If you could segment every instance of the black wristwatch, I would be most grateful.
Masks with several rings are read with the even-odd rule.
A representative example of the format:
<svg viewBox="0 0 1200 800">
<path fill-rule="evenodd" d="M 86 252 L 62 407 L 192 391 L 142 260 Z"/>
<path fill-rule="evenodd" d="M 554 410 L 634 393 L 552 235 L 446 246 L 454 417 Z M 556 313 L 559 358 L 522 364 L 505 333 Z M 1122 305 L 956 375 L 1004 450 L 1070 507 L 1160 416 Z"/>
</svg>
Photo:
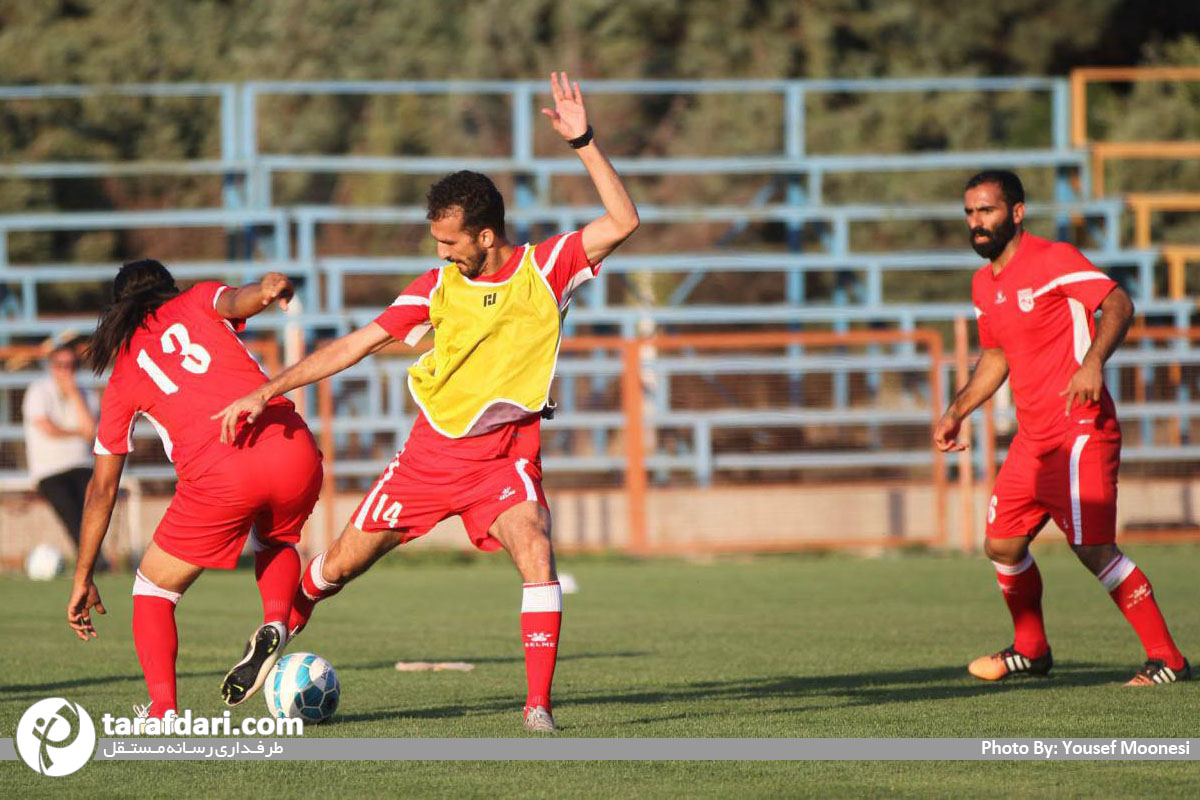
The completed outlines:
<svg viewBox="0 0 1200 800">
<path fill-rule="evenodd" d="M 580 149 L 586 146 L 592 142 L 594 137 L 594 130 L 590 124 L 584 134 L 567 141 L 570 147 L 574 149 Z"/>
</svg>

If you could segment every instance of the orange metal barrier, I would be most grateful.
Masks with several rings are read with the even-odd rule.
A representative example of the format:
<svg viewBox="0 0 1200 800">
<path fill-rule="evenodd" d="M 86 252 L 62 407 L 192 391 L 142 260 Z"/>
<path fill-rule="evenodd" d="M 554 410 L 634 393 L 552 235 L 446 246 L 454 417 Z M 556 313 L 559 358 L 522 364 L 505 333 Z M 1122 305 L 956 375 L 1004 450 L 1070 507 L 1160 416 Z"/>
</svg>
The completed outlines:
<svg viewBox="0 0 1200 800">
<path fill-rule="evenodd" d="M 1087 127 L 1087 88 L 1089 83 L 1106 82 L 1178 81 L 1200 81 L 1200 67 L 1086 67 L 1073 69 L 1070 74 L 1071 88 L 1071 137 L 1073 147 L 1086 147 L 1089 142 Z"/>
<path fill-rule="evenodd" d="M 1200 245 L 1164 245 L 1161 250 L 1168 267 L 1168 294 L 1173 299 L 1185 299 L 1188 295 L 1186 285 L 1186 268 L 1189 263 L 1200 263 Z"/>
<path fill-rule="evenodd" d="M 1106 191 L 1105 166 L 1110 159 L 1134 159 L 1151 160 L 1200 158 L 1200 142 L 1179 141 L 1092 142 L 1089 138 L 1087 120 L 1087 88 L 1090 83 L 1116 83 L 1154 81 L 1200 81 L 1200 67 L 1160 67 L 1092 68 L 1075 68 L 1071 73 L 1071 138 L 1073 147 L 1091 147 L 1092 194 L 1096 197 L 1103 197 Z"/>
<path fill-rule="evenodd" d="M 932 533 L 929 537 L 866 537 L 852 540 L 823 538 L 792 541 L 753 539 L 696 543 L 684 541 L 657 542 L 648 522 L 648 499 L 652 492 L 647 476 L 646 413 L 642 372 L 647 352 L 663 355 L 692 351 L 740 351 L 794 346 L 807 348 L 881 346 L 911 343 L 928 359 L 927 379 L 931 396 L 930 425 L 940 416 L 944 395 L 941 369 L 943 346 L 939 333 L 924 331 L 783 332 L 676 335 L 628 339 L 617 337 L 581 337 L 562 340 L 563 353 L 606 351 L 619 358 L 623 365 L 620 377 L 620 408 L 624 421 L 624 499 L 627 507 L 628 551 L 639 554 L 681 553 L 697 549 L 705 552 L 787 550 L 848 546 L 897 547 L 921 544 L 940 546 L 946 544 L 948 492 L 945 463 L 941 454 L 934 454 L 932 473 L 934 503 Z M 332 498 L 332 480 L 336 471 L 331 433 L 334 405 L 332 392 L 324 381 L 319 394 L 322 425 L 321 447 L 325 451 L 326 491 Z M 421 350 L 394 344 L 382 351 L 393 354 L 415 354 Z M 327 517 L 327 530 L 332 530 L 332 517 Z M 332 503 L 326 503 L 327 514 L 332 514 Z"/>
<path fill-rule="evenodd" d="M 1158 160 L 1179 160 L 1200 158 L 1200 142 L 1182 141 L 1184 142 L 1095 142 L 1091 144 L 1092 193 L 1095 198 L 1103 197 L 1106 192 L 1105 167 L 1110 159 Z"/>
<path fill-rule="evenodd" d="M 1142 249 L 1151 247 L 1151 216 L 1152 212 L 1200 211 L 1200 193 L 1130 193 L 1125 196 L 1125 200 L 1134 214 L 1134 246 Z"/>
<path fill-rule="evenodd" d="M 971 552 L 975 546 L 975 493 L 974 468 L 972 462 L 972 454 L 969 448 L 958 454 L 962 548 L 966 552 Z M 965 317 L 957 317 L 954 324 L 956 390 L 961 391 L 969 381 L 971 369 L 969 361 L 968 326 Z M 972 432 L 972 422 L 969 416 L 961 426 L 959 439 L 970 443 Z"/>
</svg>

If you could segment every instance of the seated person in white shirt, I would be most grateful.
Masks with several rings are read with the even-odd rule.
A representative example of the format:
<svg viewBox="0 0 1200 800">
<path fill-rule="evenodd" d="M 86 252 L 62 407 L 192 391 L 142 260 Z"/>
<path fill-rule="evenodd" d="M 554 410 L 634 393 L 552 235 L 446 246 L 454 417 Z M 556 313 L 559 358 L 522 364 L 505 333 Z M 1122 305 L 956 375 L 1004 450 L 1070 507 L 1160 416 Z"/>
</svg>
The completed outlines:
<svg viewBox="0 0 1200 800">
<path fill-rule="evenodd" d="M 40 494 L 49 502 L 74 542 L 78 545 L 86 489 L 92 473 L 92 442 L 95 435 L 98 404 L 95 392 L 82 390 L 75 381 L 78 359 L 75 348 L 61 343 L 50 353 L 48 374 L 32 383 L 25 394 L 22 409 L 25 435 L 27 467 Z"/>
</svg>

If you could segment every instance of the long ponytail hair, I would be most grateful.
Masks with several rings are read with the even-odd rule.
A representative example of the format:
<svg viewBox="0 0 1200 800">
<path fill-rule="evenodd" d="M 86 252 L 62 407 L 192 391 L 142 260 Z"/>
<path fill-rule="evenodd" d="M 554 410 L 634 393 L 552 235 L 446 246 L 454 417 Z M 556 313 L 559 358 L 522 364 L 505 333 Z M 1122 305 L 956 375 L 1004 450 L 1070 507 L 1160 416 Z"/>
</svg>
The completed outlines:
<svg viewBox="0 0 1200 800">
<path fill-rule="evenodd" d="M 92 338 L 87 357 L 89 366 L 98 375 L 108 368 L 120 353 L 127 348 L 134 334 L 161 305 L 179 294 L 173 278 L 164 265 L 155 259 L 143 259 L 123 264 L 113 282 L 113 302 L 101 312 L 96 331 Z"/>
</svg>

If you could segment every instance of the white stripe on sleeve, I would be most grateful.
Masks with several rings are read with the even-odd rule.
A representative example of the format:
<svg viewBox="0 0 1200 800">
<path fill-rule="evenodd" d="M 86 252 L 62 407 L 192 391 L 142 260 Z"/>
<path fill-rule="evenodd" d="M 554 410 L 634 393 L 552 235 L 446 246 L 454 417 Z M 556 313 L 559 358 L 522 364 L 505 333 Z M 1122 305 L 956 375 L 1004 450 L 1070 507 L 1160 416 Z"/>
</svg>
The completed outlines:
<svg viewBox="0 0 1200 800">
<path fill-rule="evenodd" d="M 1036 298 L 1055 288 L 1065 285 L 1094 280 L 1111 280 L 1108 276 L 1101 272 L 1089 270 L 1062 275 L 1052 280 L 1034 292 L 1032 297 Z"/>
<path fill-rule="evenodd" d="M 555 266 L 558 257 L 563 247 L 568 239 L 576 233 L 572 232 L 562 236 L 556 243 L 549 256 L 545 265 L 540 268 L 542 276 L 548 276 Z"/>
<path fill-rule="evenodd" d="M 413 295 L 402 295 L 396 298 L 392 304 L 393 307 L 400 306 L 430 306 L 431 303 L 430 298 Z"/>
</svg>

